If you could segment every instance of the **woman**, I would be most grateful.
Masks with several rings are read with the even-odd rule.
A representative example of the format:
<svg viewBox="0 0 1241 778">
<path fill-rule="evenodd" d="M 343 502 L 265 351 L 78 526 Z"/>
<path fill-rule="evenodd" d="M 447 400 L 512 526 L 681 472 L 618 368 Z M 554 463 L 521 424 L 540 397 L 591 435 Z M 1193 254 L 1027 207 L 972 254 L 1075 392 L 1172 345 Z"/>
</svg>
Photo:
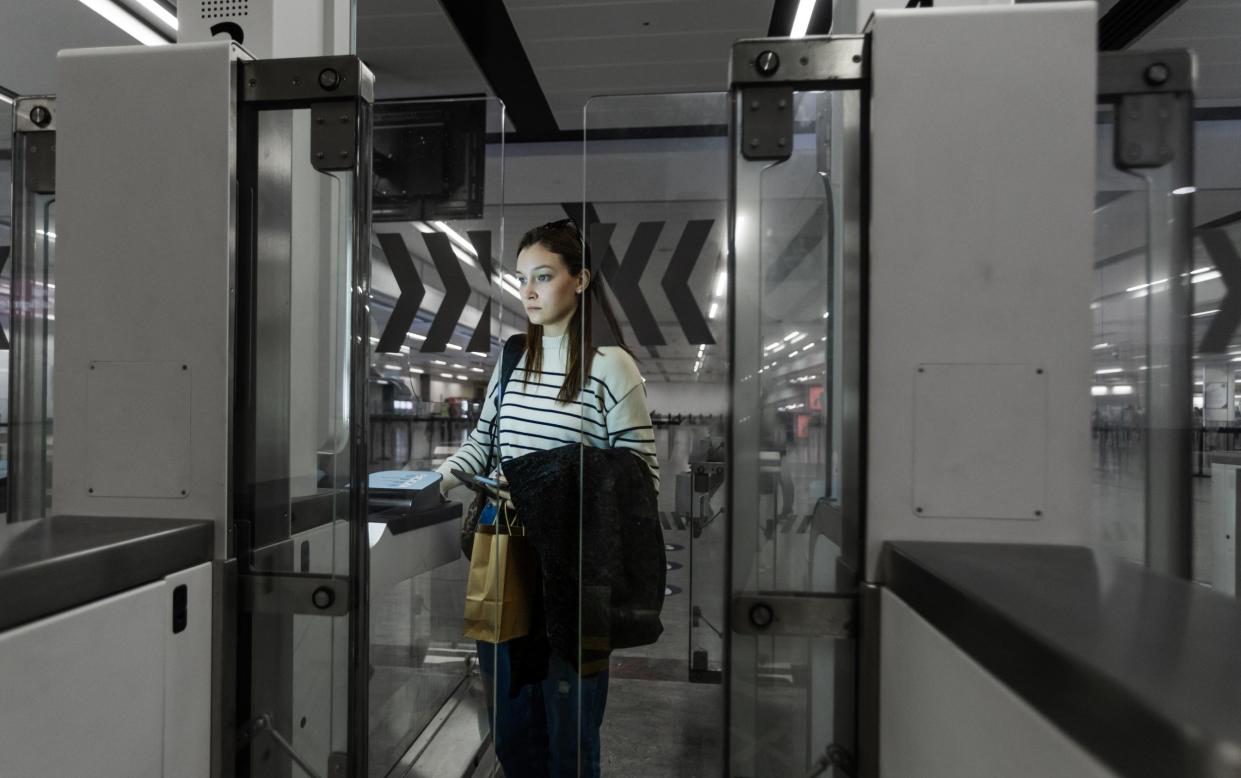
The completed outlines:
<svg viewBox="0 0 1241 778">
<path fill-rule="evenodd" d="M 500 364 L 493 373 L 479 422 L 463 446 L 440 467 L 445 492 L 460 483 L 450 472 L 455 469 L 473 474 L 493 471 L 490 455 L 494 441 L 501 471 L 504 463 L 534 451 L 544 451 L 570 444 L 629 449 L 648 467 L 657 489 L 659 466 L 643 381 L 599 285 L 593 283 L 583 238 L 571 219 L 532 228 L 519 243 L 516 270 L 528 319 L 526 348 L 502 394 L 498 391 Z M 545 682 L 524 687 L 515 698 L 506 693 L 512 668 L 506 644 L 479 643 L 479 661 L 495 701 L 493 734 L 497 756 L 508 778 L 531 776 L 597 776 L 600 772 L 599 730 L 605 708 L 609 675 L 606 667 L 578 669 L 552 653 Z M 591 337 L 592 311 L 600 311 L 619 347 L 595 347 Z"/>
</svg>

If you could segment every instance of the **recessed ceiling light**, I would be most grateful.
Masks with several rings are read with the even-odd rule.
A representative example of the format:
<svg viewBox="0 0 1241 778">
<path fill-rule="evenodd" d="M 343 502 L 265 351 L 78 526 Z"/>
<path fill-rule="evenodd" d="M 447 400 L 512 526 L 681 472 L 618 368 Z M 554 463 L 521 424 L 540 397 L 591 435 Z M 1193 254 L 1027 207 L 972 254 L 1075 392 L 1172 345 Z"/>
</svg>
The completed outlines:
<svg viewBox="0 0 1241 778">
<path fill-rule="evenodd" d="M 152 28 L 112 0 L 78 0 L 84 5 L 94 11 L 141 43 L 152 46 L 169 44 L 170 42 Z"/>
</svg>

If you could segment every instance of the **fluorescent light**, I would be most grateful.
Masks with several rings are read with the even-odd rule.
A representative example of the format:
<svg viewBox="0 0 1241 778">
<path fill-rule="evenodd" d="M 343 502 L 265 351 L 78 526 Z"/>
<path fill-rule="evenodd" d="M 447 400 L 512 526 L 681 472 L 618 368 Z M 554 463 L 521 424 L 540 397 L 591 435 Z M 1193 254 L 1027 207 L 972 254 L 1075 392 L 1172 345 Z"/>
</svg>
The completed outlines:
<svg viewBox="0 0 1241 778">
<path fill-rule="evenodd" d="M 153 29 L 111 0 L 78 0 L 83 4 L 143 44 L 152 46 L 167 45 L 169 42 Z"/>
<path fill-rule="evenodd" d="M 462 351 L 462 347 L 451 343 L 447 343 L 447 348 L 451 350 Z"/>
<path fill-rule="evenodd" d="M 379 342 L 379 338 L 375 337 L 370 337 L 369 339 L 371 343 L 376 344 Z"/>
<path fill-rule="evenodd" d="M 406 345 L 401 345 L 399 351 L 404 354 L 407 354 L 411 352 L 410 346 Z"/>
<path fill-rule="evenodd" d="M 145 9 L 171 30 L 178 31 L 178 23 L 176 17 L 170 13 L 161 5 L 153 0 L 132 0 Z"/>
<path fill-rule="evenodd" d="M 694 368 L 693 367 L 694 372 L 698 372 L 701 366 L 701 361 L 695 363 Z"/>
<path fill-rule="evenodd" d="M 464 381 L 469 380 L 467 375 L 460 375 L 460 374 L 455 377 L 459 380 L 460 380 Z"/>
<path fill-rule="evenodd" d="M 472 355 L 477 356 L 482 358 L 486 358 L 489 354 L 482 352 L 470 352 Z"/>
<path fill-rule="evenodd" d="M 798 332 L 793 335 L 787 338 L 786 339 L 790 345 L 797 343 L 806 337 L 806 335 L 802 333 Z"/>
<path fill-rule="evenodd" d="M 1152 286 L 1165 283 L 1169 281 L 1169 278 L 1164 278 L 1156 281 L 1127 288 L 1125 292 L 1134 292 L 1146 289 Z"/>
<path fill-rule="evenodd" d="M 13 98 L 5 94 L 0 93 L 0 101 L 10 104 L 14 103 L 13 102 Z"/>
<path fill-rule="evenodd" d="M 398 365 L 390 364 L 383 364 L 384 369 L 395 370 L 399 370 L 402 368 Z"/>
<path fill-rule="evenodd" d="M 1194 313 L 1190 315 L 1195 318 L 1202 317 L 1218 313 L 1221 311 L 1218 309 L 1212 309 L 1210 310 L 1200 311 Z"/>
<path fill-rule="evenodd" d="M 1191 282 L 1195 284 L 1207 281 L 1218 279 L 1222 276 L 1219 271 L 1213 270 L 1208 270 L 1206 271 L 1195 271 Z"/>
<path fill-rule="evenodd" d="M 425 341 L 427 337 L 414 333 L 407 333 L 407 337 L 412 339 L 416 341 Z"/>
<path fill-rule="evenodd" d="M 432 363 L 438 366 L 446 366 L 447 364 L 445 361 L 441 360 L 432 360 Z"/>
<path fill-rule="evenodd" d="M 476 367 L 472 367 L 469 369 L 473 372 L 480 373 L 484 373 L 485 371 L 484 369 Z"/>
<path fill-rule="evenodd" d="M 1111 344 L 1106 342 L 1096 344 L 1096 345 L 1091 348 L 1094 350 L 1096 350 L 1110 347 Z"/>
<path fill-rule="evenodd" d="M 452 248 L 455 255 L 463 262 L 471 267 L 475 267 L 477 266 L 474 258 L 454 245 Z"/>
<path fill-rule="evenodd" d="M 429 233 L 437 231 L 425 222 L 417 221 L 411 221 L 411 225 L 421 233 Z"/>
<path fill-rule="evenodd" d="M 1105 386 L 1100 386 L 1096 385 L 1091 387 L 1091 396 L 1102 396 L 1108 394 L 1108 388 Z"/>
<path fill-rule="evenodd" d="M 1196 187 L 1192 186 L 1187 186 L 1185 187 L 1180 187 L 1172 190 L 1172 195 L 1187 195 L 1195 193 L 1197 191 Z"/>
<path fill-rule="evenodd" d="M 718 303 L 712 301 L 708 314 L 708 319 L 714 319 L 718 311 Z"/>
<path fill-rule="evenodd" d="M 770 349 L 771 353 L 777 353 L 785 348 L 785 343 L 777 343 Z"/>
<path fill-rule="evenodd" d="M 1109 368 L 1099 369 L 1095 371 L 1095 375 L 1103 375 L 1123 373 L 1123 369 L 1118 367 L 1113 368 Z"/>
<path fill-rule="evenodd" d="M 417 374 L 423 374 L 425 370 L 418 368 L 414 367 L 410 367 L 410 372 Z"/>
<path fill-rule="evenodd" d="M 1111 387 L 1111 395 L 1131 395 L 1135 392 L 1133 386 L 1129 385 L 1116 385 Z"/>
<path fill-rule="evenodd" d="M 715 296 L 720 297 L 724 296 L 727 288 L 727 275 L 726 271 L 721 271 L 718 275 L 715 290 Z"/>
<path fill-rule="evenodd" d="M 792 340 L 798 336 L 802 334 L 797 331 L 793 331 L 795 332 L 790 333 L 782 339 L 787 342 Z"/>
<path fill-rule="evenodd" d="M 788 355 L 788 357 L 791 358 L 799 354 L 800 353 L 800 349 L 792 351 Z"/>
<path fill-rule="evenodd" d="M 454 377 L 452 373 L 441 373 L 441 377 L 449 379 L 453 379 Z"/>
<path fill-rule="evenodd" d="M 829 318 L 830 314 L 830 312 L 825 312 L 822 317 L 824 319 L 825 319 Z"/>
<path fill-rule="evenodd" d="M 799 0 L 799 2 L 790 33 L 790 38 L 801 38 L 805 36 L 807 30 L 816 4 L 815 0 Z"/>
</svg>

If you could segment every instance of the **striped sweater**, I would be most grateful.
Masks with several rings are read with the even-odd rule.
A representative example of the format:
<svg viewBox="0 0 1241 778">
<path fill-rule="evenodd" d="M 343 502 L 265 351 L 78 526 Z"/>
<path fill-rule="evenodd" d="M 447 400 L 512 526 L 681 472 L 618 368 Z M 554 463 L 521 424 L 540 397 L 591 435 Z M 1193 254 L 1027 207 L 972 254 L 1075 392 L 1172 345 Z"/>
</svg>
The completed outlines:
<svg viewBox="0 0 1241 778">
<path fill-rule="evenodd" d="M 504 393 L 497 421 L 496 402 L 501 369 L 497 359 L 477 425 L 460 449 L 437 469 L 444 477 L 443 492 L 460 484 L 450 472 L 452 468 L 476 475 L 494 470 L 494 462 L 488 463 L 494 433 L 498 430 L 498 452 L 501 463 L 528 453 L 576 443 L 598 447 L 627 447 L 644 461 L 655 478 L 655 486 L 658 491 L 659 472 L 654 435 L 642 379 L 633 358 L 620 347 L 599 347 L 593 361 L 591 373 L 577 401 L 562 405 L 556 398 L 564 379 L 567 357 L 567 340 L 562 337 L 544 337 L 543 342 L 543 369 L 537 379 L 525 369 L 525 354 L 521 356 Z"/>
</svg>

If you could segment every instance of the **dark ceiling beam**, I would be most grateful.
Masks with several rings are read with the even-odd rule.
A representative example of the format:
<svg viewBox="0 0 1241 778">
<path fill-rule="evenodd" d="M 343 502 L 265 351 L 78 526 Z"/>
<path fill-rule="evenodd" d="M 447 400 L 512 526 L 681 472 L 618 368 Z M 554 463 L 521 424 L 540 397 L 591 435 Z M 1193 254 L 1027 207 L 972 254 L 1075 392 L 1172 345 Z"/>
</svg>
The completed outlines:
<svg viewBox="0 0 1241 778">
<path fill-rule="evenodd" d="M 554 134 L 560 129 L 502 0 L 441 0 L 441 4 L 496 96 L 504 102 L 506 113 L 519 133 Z"/>
<path fill-rule="evenodd" d="M 1133 43 L 1184 2 L 1184 0 L 1120 0 L 1098 21 L 1098 50 L 1103 51 L 1114 51 L 1124 49 Z"/>
<path fill-rule="evenodd" d="M 775 0 L 767 34 L 768 37 L 786 37 L 790 35 L 798 6 L 800 0 Z M 832 0 L 817 0 L 811 16 L 806 35 L 827 35 L 830 31 L 832 20 Z"/>
</svg>

